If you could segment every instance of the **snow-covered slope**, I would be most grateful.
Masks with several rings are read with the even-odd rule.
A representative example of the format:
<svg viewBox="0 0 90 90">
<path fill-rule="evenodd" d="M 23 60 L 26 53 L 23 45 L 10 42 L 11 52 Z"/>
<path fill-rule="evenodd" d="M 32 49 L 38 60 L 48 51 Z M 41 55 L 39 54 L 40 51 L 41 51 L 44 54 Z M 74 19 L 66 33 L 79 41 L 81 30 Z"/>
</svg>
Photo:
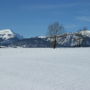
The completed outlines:
<svg viewBox="0 0 90 90">
<path fill-rule="evenodd" d="M 0 90 L 90 90 L 90 48 L 59 48 L 54 50 L 54 49 L 45 48 L 45 49 L 38 48 L 38 49 L 33 48 L 29 49 L 30 48 L 24 49 L 20 48 L 12 49 L 8 48 L 10 49 L 0 49 Z"/>
<path fill-rule="evenodd" d="M 82 35 L 86 35 L 86 36 L 90 37 L 90 30 L 85 30 L 78 32 L 82 34 Z"/>
<path fill-rule="evenodd" d="M 84 30 L 86 31 L 82 31 L 74 33 L 69 33 L 65 35 L 62 35 L 62 37 L 58 38 L 58 42 L 59 46 L 71 47 L 78 46 L 90 46 L 90 31 L 88 30 Z"/>
</svg>

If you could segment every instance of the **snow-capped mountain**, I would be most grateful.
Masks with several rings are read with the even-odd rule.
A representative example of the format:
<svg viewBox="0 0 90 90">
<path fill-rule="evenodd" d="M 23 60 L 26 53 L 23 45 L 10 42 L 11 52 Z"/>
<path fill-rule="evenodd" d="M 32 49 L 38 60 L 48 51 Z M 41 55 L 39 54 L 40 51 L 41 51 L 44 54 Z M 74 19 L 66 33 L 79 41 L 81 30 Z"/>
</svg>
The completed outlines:
<svg viewBox="0 0 90 90">
<path fill-rule="evenodd" d="M 2 29 L 4 30 L 0 30 L 0 38 L 6 40 L 14 38 L 22 38 L 22 36 L 20 36 L 20 35 L 13 32 L 12 30 L 8 29 Z"/>
<path fill-rule="evenodd" d="M 9 29 L 2 29 L 4 30 L 0 30 L 0 46 L 7 46 L 17 41 L 17 40 L 21 40 L 23 37 L 20 35 L 16 33 Z"/>
</svg>

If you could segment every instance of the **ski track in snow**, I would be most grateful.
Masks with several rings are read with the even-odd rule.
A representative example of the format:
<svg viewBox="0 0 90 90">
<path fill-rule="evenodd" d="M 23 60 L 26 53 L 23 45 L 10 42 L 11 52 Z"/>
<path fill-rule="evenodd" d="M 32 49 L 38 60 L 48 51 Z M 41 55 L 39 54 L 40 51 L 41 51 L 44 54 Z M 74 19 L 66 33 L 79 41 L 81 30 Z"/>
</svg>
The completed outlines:
<svg viewBox="0 0 90 90">
<path fill-rule="evenodd" d="M 55 49 L 43 48 L 14 48 L 16 49 L 8 48 L 1 48 L 0 51 L 0 90 L 90 90 L 90 48 L 60 48 L 53 50 Z"/>
</svg>

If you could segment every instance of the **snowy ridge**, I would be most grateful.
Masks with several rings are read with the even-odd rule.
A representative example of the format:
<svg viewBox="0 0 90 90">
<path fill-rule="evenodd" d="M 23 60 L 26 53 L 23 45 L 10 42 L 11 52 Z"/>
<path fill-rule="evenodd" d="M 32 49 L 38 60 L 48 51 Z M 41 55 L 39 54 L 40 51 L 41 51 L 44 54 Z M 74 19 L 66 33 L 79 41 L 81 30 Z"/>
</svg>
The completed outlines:
<svg viewBox="0 0 90 90">
<path fill-rule="evenodd" d="M 82 46 L 87 47 L 85 46 L 90 46 L 90 33 L 84 33 L 84 31 L 76 33 L 65 34 L 67 35 L 65 36 L 64 36 L 58 39 L 58 43 L 60 47 L 78 47 L 79 45 Z M 89 32 L 89 31 L 88 30 L 88 32 Z"/>
<path fill-rule="evenodd" d="M 87 30 L 80 31 L 80 34 L 85 35 L 89 37 L 90 37 L 90 31 L 88 30 Z"/>
</svg>

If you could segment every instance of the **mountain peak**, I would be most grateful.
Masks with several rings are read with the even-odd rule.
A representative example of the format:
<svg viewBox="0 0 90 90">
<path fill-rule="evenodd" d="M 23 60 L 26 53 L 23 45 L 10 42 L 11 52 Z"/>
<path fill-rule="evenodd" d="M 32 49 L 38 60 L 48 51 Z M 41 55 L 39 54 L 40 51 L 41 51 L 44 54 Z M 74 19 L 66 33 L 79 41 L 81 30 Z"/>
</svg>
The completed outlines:
<svg viewBox="0 0 90 90">
<path fill-rule="evenodd" d="M 11 31 L 13 30 L 7 29 L 2 29 L 4 30 L 0 30 L 0 38 L 7 40 L 8 39 L 15 37 L 15 33 L 13 32 Z"/>
<path fill-rule="evenodd" d="M 10 29 L 2 29 L 4 30 L 0 30 L 0 34 L 13 34 L 12 30 Z"/>
<path fill-rule="evenodd" d="M 15 33 L 10 29 L 2 29 L 4 30 L 0 30 L 0 38 L 4 39 L 5 40 L 6 40 L 17 37 L 17 38 L 21 38 L 21 36 L 20 35 Z"/>
</svg>

